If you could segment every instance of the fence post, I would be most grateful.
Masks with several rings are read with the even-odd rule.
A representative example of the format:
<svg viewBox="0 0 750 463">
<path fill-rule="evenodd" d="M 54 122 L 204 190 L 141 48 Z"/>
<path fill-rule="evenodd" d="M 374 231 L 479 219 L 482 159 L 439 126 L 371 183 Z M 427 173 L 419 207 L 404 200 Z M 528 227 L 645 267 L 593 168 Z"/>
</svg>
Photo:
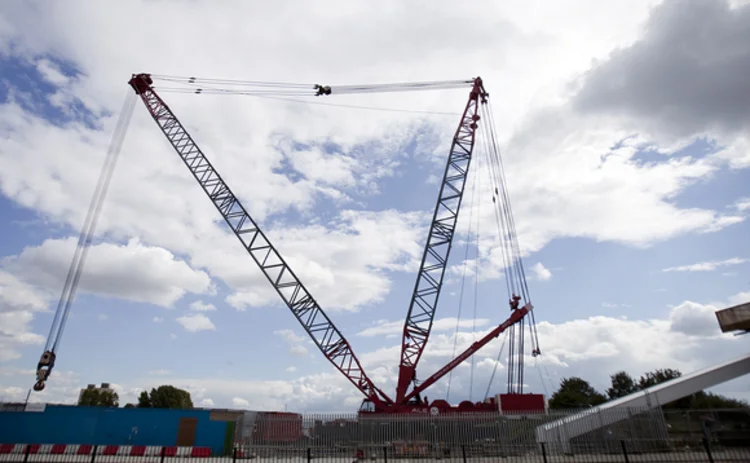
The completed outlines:
<svg viewBox="0 0 750 463">
<path fill-rule="evenodd" d="M 462 458 L 464 463 L 468 462 L 467 461 L 465 446 L 463 443 L 461 446 L 462 454 Z"/>
<path fill-rule="evenodd" d="M 621 440 L 621 446 L 623 454 L 625 461 L 625 463 L 629 463 L 629 458 L 626 446 L 625 440 Z"/>
<path fill-rule="evenodd" d="M 98 445 L 94 445 L 92 449 L 91 459 L 90 462 L 93 463 L 95 462 L 96 457 L 98 450 Z"/>
<path fill-rule="evenodd" d="M 312 458 L 311 449 L 309 446 L 307 449 L 307 459 L 308 463 L 311 462 Z"/>
<path fill-rule="evenodd" d="M 546 463 L 548 462 L 547 457 L 546 450 L 546 446 L 544 442 L 541 442 L 541 448 L 542 452 L 543 462 Z"/>
<path fill-rule="evenodd" d="M 160 452 L 160 463 L 164 463 L 165 457 L 165 448 L 166 447 L 162 446 Z"/>
<path fill-rule="evenodd" d="M 28 460 L 30 452 L 30 444 L 26 444 L 25 448 L 24 449 L 24 457 L 23 462 L 26 463 L 28 462 Z"/>
<path fill-rule="evenodd" d="M 234 447 L 233 450 L 232 459 L 233 463 L 235 463 L 237 459 L 237 447 Z"/>
<path fill-rule="evenodd" d="M 710 463 L 715 463 L 712 454 L 710 446 L 710 444 L 707 438 L 702 439 L 704 447 L 706 451 L 707 456 Z"/>
<path fill-rule="evenodd" d="M 383 449 L 384 462 L 387 463 L 388 459 L 388 454 L 387 450 L 388 450 L 386 446 L 384 446 Z"/>
</svg>

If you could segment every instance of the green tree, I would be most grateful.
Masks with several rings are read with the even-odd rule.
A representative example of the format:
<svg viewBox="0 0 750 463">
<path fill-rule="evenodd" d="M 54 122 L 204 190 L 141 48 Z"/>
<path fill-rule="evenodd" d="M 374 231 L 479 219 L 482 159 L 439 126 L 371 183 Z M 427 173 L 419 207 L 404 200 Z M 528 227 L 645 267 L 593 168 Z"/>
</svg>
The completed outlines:
<svg viewBox="0 0 750 463">
<path fill-rule="evenodd" d="M 690 407 L 692 409 L 721 409 L 744 408 L 750 407 L 750 405 L 746 401 L 729 398 L 716 394 L 701 391 L 693 395 Z"/>
<path fill-rule="evenodd" d="M 140 408 L 150 408 L 151 404 L 149 395 L 147 391 L 142 391 L 139 396 L 138 398 L 138 402 L 137 407 Z"/>
<path fill-rule="evenodd" d="M 131 403 L 127 403 L 123 408 L 135 408 L 135 405 Z"/>
<path fill-rule="evenodd" d="M 682 373 L 678 370 L 674 369 L 667 368 L 663 369 L 657 369 L 650 372 L 647 372 L 639 378 L 638 386 L 640 390 L 650 387 L 681 377 Z M 662 409 L 686 409 L 691 408 L 693 397 L 689 396 L 678 399 L 667 404 L 662 405 Z"/>
<path fill-rule="evenodd" d="M 137 407 L 142 408 L 161 408 L 184 409 L 190 409 L 194 407 L 189 392 L 175 387 L 171 385 L 163 385 L 156 388 L 152 388 L 150 392 L 142 391 L 138 398 L 138 403 Z"/>
<path fill-rule="evenodd" d="M 552 395 L 549 401 L 549 407 L 552 409 L 573 409 L 599 405 L 606 402 L 606 397 L 597 391 L 586 381 L 578 377 L 572 377 L 570 378 L 565 378 L 561 381 L 559 389 Z"/>
<path fill-rule="evenodd" d="M 682 376 L 682 373 L 678 370 L 666 368 L 668 369 L 659 369 L 645 373 L 645 375 L 640 377 L 638 385 L 640 389 L 644 389 Z"/>
<path fill-rule="evenodd" d="M 639 390 L 639 387 L 631 376 L 626 371 L 620 371 L 610 376 L 611 383 L 611 387 L 606 390 L 607 395 L 610 400 L 628 395 Z"/>
<path fill-rule="evenodd" d="M 94 388 L 86 388 L 81 394 L 78 401 L 78 406 L 91 406 L 114 407 L 119 407 L 119 396 L 115 391 L 106 389 Z"/>
</svg>

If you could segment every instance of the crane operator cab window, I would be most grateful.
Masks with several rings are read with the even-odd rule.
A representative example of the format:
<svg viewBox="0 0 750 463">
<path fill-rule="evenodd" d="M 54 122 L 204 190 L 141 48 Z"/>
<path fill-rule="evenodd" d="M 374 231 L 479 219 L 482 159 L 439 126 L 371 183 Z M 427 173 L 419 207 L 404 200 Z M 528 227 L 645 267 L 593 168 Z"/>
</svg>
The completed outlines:
<svg viewBox="0 0 750 463">
<path fill-rule="evenodd" d="M 362 403 L 360 408 L 360 412 L 374 412 L 375 410 L 375 406 L 373 402 L 367 399 L 364 399 Z"/>
</svg>

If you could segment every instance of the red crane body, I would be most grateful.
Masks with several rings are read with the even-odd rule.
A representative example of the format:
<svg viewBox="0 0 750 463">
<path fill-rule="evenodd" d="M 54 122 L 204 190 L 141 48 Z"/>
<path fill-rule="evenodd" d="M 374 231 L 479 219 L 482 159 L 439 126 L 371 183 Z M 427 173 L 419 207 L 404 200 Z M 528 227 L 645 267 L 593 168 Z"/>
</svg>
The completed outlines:
<svg viewBox="0 0 750 463">
<path fill-rule="evenodd" d="M 517 297 L 511 301 L 511 316 L 423 382 L 416 386 L 416 368 L 428 341 L 456 226 L 459 210 L 474 147 L 480 105 L 486 103 L 487 95 L 481 77 L 462 82 L 471 84 L 469 97 L 453 140 L 420 269 L 403 331 L 401 360 L 395 400 L 376 387 L 367 375 L 348 342 L 320 307 L 210 163 L 174 114 L 152 87 L 153 82 L 149 74 L 133 75 L 129 82 L 167 138 L 243 245 L 324 355 L 366 397 L 360 413 L 439 413 L 485 411 L 498 411 L 499 404 L 493 399 L 483 403 L 464 402 L 457 407 L 450 406 L 446 401 L 438 400 L 431 403 L 420 398 L 420 394 L 507 329 L 522 320 L 533 308 L 530 303 L 518 308 Z M 330 95 L 331 87 L 315 86 L 318 95 Z M 543 396 L 533 404 L 536 411 L 544 407 Z"/>
<path fill-rule="evenodd" d="M 235 235 L 321 352 L 365 397 L 360 414 L 403 413 L 458 413 L 506 410 L 539 411 L 544 409 L 544 396 L 512 394 L 501 396 L 502 405 L 493 398 L 476 404 L 465 400 L 455 408 L 443 400 L 429 401 L 420 397 L 422 393 L 507 329 L 523 321 L 533 308 L 530 301 L 519 307 L 520 297 L 513 294 L 510 302 L 511 316 L 423 382 L 417 383 L 416 370 L 429 338 L 454 236 L 462 198 L 473 153 L 481 106 L 487 103 L 488 94 L 480 77 L 469 80 L 385 85 L 334 87 L 316 85 L 311 88 L 311 95 L 322 96 L 339 93 L 416 90 L 436 88 L 470 87 L 469 97 L 454 135 L 420 268 L 404 325 L 395 400 L 378 388 L 368 376 L 349 343 L 301 282 L 284 259 L 240 202 L 172 111 L 154 89 L 152 76 L 148 74 L 134 74 L 128 83 L 145 105 L 149 113 Z M 37 371 L 38 382 L 34 389 L 41 390 L 54 365 L 55 353 L 54 348 L 43 353 Z M 195 93 L 222 92 L 217 89 L 195 89 Z M 185 78 L 192 84 L 196 78 Z"/>
</svg>

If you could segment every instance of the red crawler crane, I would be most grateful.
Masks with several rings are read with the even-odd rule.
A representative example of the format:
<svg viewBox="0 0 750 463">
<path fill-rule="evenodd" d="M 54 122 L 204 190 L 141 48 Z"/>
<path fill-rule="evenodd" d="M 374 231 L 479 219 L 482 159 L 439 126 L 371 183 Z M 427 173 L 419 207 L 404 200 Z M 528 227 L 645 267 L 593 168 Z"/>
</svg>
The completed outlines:
<svg viewBox="0 0 750 463">
<path fill-rule="evenodd" d="M 481 79 L 403 84 L 331 87 L 247 82 L 260 90 L 227 90 L 211 87 L 191 89 L 196 93 L 228 93 L 258 95 L 319 96 L 347 93 L 420 90 L 427 89 L 470 87 L 469 97 L 453 139 L 420 268 L 403 330 L 401 356 L 395 400 L 378 388 L 366 374 L 349 343 L 318 304 L 224 181 L 171 110 L 154 89 L 152 74 L 132 75 L 129 83 L 175 150 L 257 265 L 323 354 L 365 397 L 360 413 L 368 414 L 391 413 L 429 413 L 433 414 L 486 411 L 514 411 L 537 412 L 544 410 L 544 396 L 535 394 L 523 394 L 523 372 L 524 324 L 528 322 L 531 331 L 532 355 L 539 354 L 533 314 L 522 264 L 499 155 L 492 125 L 492 114 L 486 107 L 489 97 Z M 417 382 L 416 369 L 428 341 L 456 228 L 458 216 L 482 113 L 491 139 L 489 144 L 490 174 L 495 184 L 493 200 L 506 258 L 506 280 L 510 297 L 510 317 L 424 381 Z M 511 336 L 509 359 L 508 394 L 477 403 L 466 401 L 454 408 L 444 400 L 429 401 L 421 395 L 432 385 L 507 329 Z M 51 344 L 54 322 L 48 345 L 38 365 L 36 390 L 42 390 L 54 364 L 57 341 Z M 196 85 L 209 80 L 162 76 L 162 80 Z M 63 326 L 70 303 L 63 304 L 61 299 Z M 212 83 L 234 84 L 238 81 L 217 81 Z M 60 340 L 62 327 L 55 337 Z"/>
</svg>

